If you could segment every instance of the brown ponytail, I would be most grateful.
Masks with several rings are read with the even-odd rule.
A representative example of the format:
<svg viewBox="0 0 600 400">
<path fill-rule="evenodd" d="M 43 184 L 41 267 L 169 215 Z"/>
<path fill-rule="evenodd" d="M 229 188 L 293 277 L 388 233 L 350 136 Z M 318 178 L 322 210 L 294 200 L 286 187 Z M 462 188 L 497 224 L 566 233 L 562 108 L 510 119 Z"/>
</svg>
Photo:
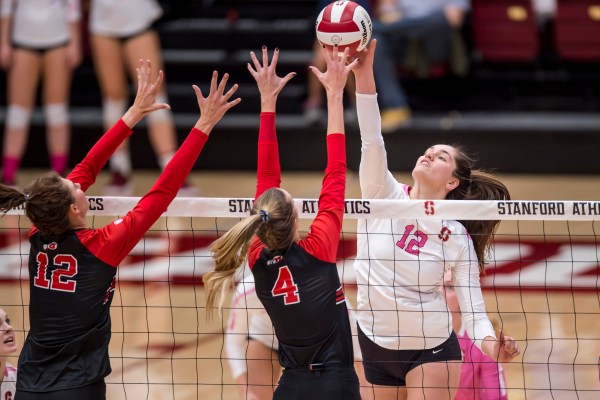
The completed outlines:
<svg viewBox="0 0 600 400">
<path fill-rule="evenodd" d="M 447 194 L 446 199 L 453 200 L 510 200 L 510 195 L 507 187 L 490 173 L 479 170 L 472 170 L 475 160 L 470 156 L 466 152 L 461 146 L 451 145 L 456 151 L 455 158 L 456 168 L 453 174 L 459 181 L 459 185 L 452 191 Z M 480 272 L 484 272 L 486 255 L 491 248 L 494 235 L 499 225 L 500 221 L 496 220 L 464 220 L 460 222 L 467 230 L 472 239 L 476 254 L 477 254 Z"/>
<path fill-rule="evenodd" d="M 50 172 L 36 179 L 21 192 L 8 186 L 0 184 L 0 211 L 4 214 L 13 208 L 25 205 L 25 214 L 44 236 L 50 236 L 59 235 L 70 229 L 70 222 L 68 216 L 69 208 L 73 201 L 70 190 L 61 177 L 56 172 Z"/>
<path fill-rule="evenodd" d="M 229 288 L 233 286 L 235 273 L 245 260 L 252 239 L 256 234 L 270 252 L 283 252 L 291 245 L 295 235 L 294 225 L 295 215 L 293 203 L 288 199 L 283 191 L 277 188 L 271 188 L 264 192 L 255 202 L 250 216 L 239 222 L 211 245 L 211 251 L 215 264 L 214 270 L 204 275 L 203 279 L 206 290 L 206 308 L 209 316 L 216 307 L 220 312 Z"/>
</svg>

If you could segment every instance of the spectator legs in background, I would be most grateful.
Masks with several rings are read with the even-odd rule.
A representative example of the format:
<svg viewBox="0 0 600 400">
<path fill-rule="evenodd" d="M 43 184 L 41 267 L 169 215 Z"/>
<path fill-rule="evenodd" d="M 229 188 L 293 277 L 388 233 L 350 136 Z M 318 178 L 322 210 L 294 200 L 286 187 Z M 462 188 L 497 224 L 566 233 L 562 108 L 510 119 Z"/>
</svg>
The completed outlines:
<svg viewBox="0 0 600 400">
<path fill-rule="evenodd" d="M 388 133 L 396 130 L 406 125 L 410 120 L 410 110 L 406 95 L 399 82 L 397 70 L 397 66 L 402 64 L 408 59 L 413 60 L 420 58 L 419 62 L 428 64 L 448 61 L 450 53 L 453 30 L 450 26 L 443 11 L 440 11 L 429 16 L 416 19 L 404 19 L 388 24 L 374 23 L 374 36 L 379 41 L 375 55 L 374 70 L 379 96 L 379 102 L 382 109 L 382 132 Z M 409 49 L 418 49 L 418 54 L 409 54 Z"/>
</svg>

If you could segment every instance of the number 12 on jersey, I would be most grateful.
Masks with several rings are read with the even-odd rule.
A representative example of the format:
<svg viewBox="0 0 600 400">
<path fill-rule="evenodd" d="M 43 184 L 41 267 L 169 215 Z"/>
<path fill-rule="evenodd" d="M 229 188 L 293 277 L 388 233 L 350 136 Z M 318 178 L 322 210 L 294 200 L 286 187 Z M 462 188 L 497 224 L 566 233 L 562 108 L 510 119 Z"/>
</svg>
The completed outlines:
<svg viewBox="0 0 600 400">
<path fill-rule="evenodd" d="M 284 296 L 284 304 L 287 305 L 296 304 L 300 302 L 300 297 L 298 291 L 298 285 L 294 282 L 293 277 L 288 267 L 289 266 L 281 266 L 279 270 L 278 276 L 274 285 L 272 289 L 272 293 L 273 297 L 280 296 Z"/>
</svg>

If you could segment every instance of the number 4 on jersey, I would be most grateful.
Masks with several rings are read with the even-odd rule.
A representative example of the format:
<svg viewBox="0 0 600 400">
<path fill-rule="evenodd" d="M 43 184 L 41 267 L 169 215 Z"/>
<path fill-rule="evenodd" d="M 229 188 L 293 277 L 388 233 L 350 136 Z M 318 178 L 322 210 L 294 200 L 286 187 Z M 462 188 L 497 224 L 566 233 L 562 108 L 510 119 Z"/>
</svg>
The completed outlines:
<svg viewBox="0 0 600 400">
<path fill-rule="evenodd" d="M 282 266 L 279 270 L 278 276 L 274 286 L 272 290 L 272 294 L 274 297 L 279 296 L 284 296 L 284 304 L 287 305 L 295 304 L 300 302 L 300 298 L 298 292 L 298 287 L 294 281 L 291 273 L 288 266 Z"/>
</svg>

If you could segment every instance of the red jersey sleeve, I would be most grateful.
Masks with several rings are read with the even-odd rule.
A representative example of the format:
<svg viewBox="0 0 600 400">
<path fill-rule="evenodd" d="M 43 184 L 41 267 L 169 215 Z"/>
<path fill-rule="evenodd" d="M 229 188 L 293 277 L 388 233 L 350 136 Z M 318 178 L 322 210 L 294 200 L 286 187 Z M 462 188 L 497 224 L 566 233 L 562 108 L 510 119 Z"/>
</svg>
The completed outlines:
<svg viewBox="0 0 600 400">
<path fill-rule="evenodd" d="M 90 150 L 85 157 L 73 170 L 66 178 L 81 185 L 81 189 L 85 192 L 95 181 L 98 174 L 108 160 L 121 143 L 132 134 L 132 130 L 120 119 L 113 127 L 104 134 Z M 29 237 L 37 232 L 37 228 L 33 225 L 29 232 Z"/>
<path fill-rule="evenodd" d="M 342 225 L 345 201 L 346 167 L 345 134 L 328 134 L 327 142 L 328 163 L 325 172 L 318 204 L 318 213 L 310 227 L 307 237 L 300 241 L 300 245 L 311 254 L 320 260 L 335 263 Z"/>
<path fill-rule="evenodd" d="M 68 176 L 67 179 L 80 184 L 83 191 L 86 191 L 95 181 L 98 174 L 105 164 L 122 142 L 132 134 L 132 130 L 120 119 L 111 129 L 104 134 L 92 148 L 85 157 L 73 170 Z"/>
<path fill-rule="evenodd" d="M 260 116 L 260 125 L 258 143 L 257 182 L 255 200 L 265 191 L 273 187 L 280 187 L 281 179 L 281 175 L 279 159 L 278 145 L 275 126 L 275 113 L 271 112 L 263 112 Z"/>
<path fill-rule="evenodd" d="M 151 189 L 138 203 L 135 208 L 128 213 L 122 218 L 100 229 L 90 230 L 88 234 L 80 236 L 83 244 L 98 258 L 104 262 L 115 267 L 125 258 L 146 232 L 165 211 L 177 193 L 193 166 L 208 138 L 205 134 L 194 128 L 174 156 Z"/>
</svg>

